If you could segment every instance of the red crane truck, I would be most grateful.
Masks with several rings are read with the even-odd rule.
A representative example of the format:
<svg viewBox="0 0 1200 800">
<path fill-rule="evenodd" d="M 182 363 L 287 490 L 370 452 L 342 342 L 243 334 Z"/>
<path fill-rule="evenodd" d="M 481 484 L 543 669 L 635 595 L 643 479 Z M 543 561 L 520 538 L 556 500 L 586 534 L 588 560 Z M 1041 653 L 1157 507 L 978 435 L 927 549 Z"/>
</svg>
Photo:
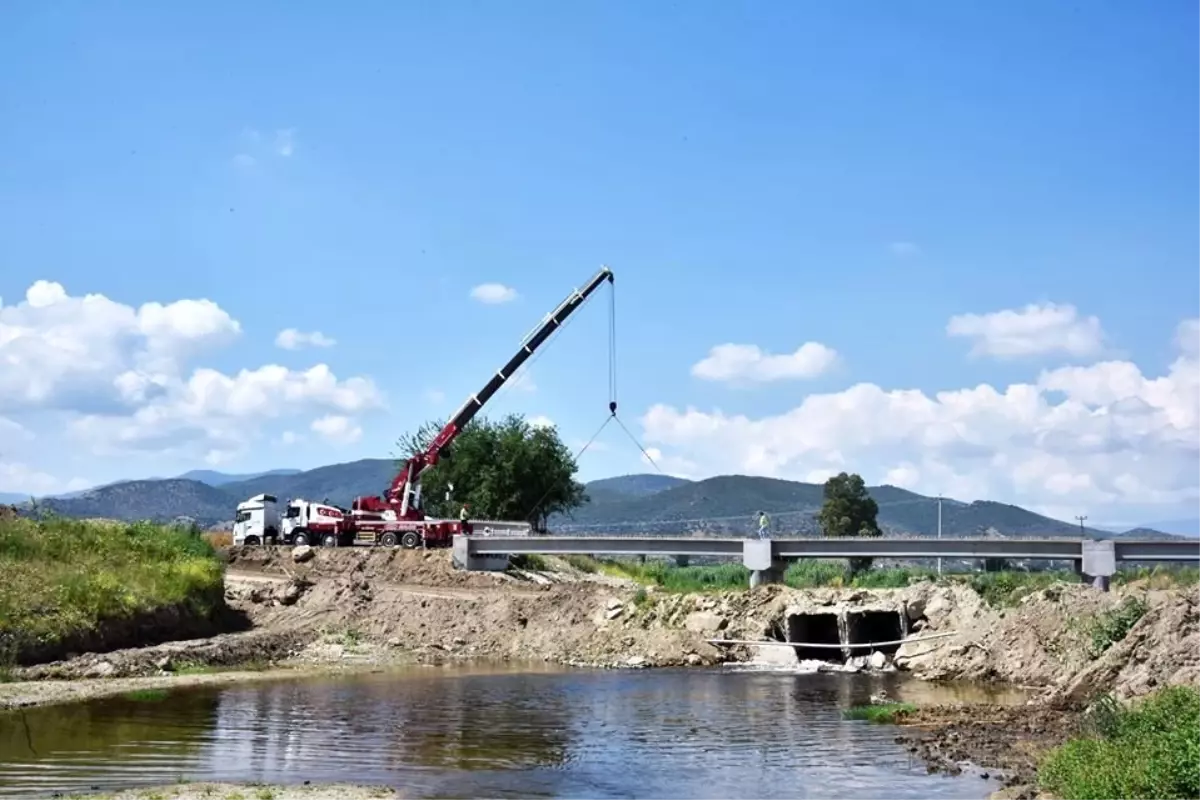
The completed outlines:
<svg viewBox="0 0 1200 800">
<path fill-rule="evenodd" d="M 409 548 L 449 546 L 455 533 L 471 533 L 459 521 L 427 518 L 421 509 L 420 478 L 426 470 L 436 465 L 443 452 L 495 394 L 602 284 L 615 282 L 609 267 L 602 267 L 583 287 L 575 290 L 550 313 L 521 343 L 516 353 L 489 380 L 480 392 L 469 397 L 423 451 L 410 457 L 381 496 L 362 496 L 355 498 L 349 510 L 297 499 L 289 502 L 277 525 L 278 537 L 288 544 L 376 544 Z M 257 529 L 270 530 L 273 511 L 264 500 L 273 505 L 275 498 L 265 494 L 239 505 L 239 523 L 244 515 L 247 535 L 238 537 L 240 525 L 235 523 L 234 544 L 258 540 Z M 259 521 L 256 514 L 260 509 L 264 519 Z"/>
</svg>

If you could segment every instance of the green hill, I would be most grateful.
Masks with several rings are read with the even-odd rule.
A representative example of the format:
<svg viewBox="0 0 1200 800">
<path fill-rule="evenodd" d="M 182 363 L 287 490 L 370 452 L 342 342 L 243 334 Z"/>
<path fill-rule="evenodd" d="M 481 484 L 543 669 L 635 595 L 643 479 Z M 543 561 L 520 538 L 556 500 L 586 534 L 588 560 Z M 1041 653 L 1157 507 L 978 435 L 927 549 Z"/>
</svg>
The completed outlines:
<svg viewBox="0 0 1200 800">
<path fill-rule="evenodd" d="M 364 459 L 358 461 L 336 464 L 288 475 L 264 475 L 250 479 L 223 484 L 220 488 L 240 501 L 260 493 L 270 493 L 282 499 L 300 497 L 314 500 L 324 500 L 347 507 L 356 496 L 381 494 L 389 485 L 398 467 L 393 459 Z"/>
<path fill-rule="evenodd" d="M 62 516 L 78 518 L 104 518 L 130 521 L 137 520 L 168 521 L 180 516 L 191 517 L 201 524 L 211 524 L 234 517 L 229 495 L 222 490 L 194 480 L 177 479 L 128 481 L 104 486 L 73 497 L 49 498 L 37 501 L 38 506 Z"/>
<path fill-rule="evenodd" d="M 570 517 L 556 521 L 558 530 L 584 532 L 610 529 L 616 532 L 637 530 L 662 533 L 705 530 L 717 533 L 739 534 L 750 531 L 757 511 L 766 511 L 776 532 L 819 534 L 815 518 L 823 501 L 823 486 L 752 476 L 720 476 L 701 481 L 684 483 L 643 497 L 604 497 L 576 510 Z M 980 535 L 992 529 L 1002 535 L 1043 535 L 1078 536 L 1079 527 L 1010 505 L 988 501 L 969 503 L 946 499 L 942 503 L 942 529 L 945 536 Z M 892 486 L 869 487 L 880 508 L 879 522 L 888 535 L 932 535 L 937 533 L 937 500 Z M 1102 534 L 1089 528 L 1089 536 Z"/>
<path fill-rule="evenodd" d="M 777 533 L 813 535 L 819 533 L 815 519 L 822 502 L 823 486 L 770 478 L 730 475 L 695 481 L 644 473 L 605 479 L 588 483 L 589 502 L 569 516 L 551 519 L 551 529 L 566 533 L 682 533 L 700 530 L 724 535 L 741 535 L 751 531 L 757 511 L 767 512 Z M 93 489 L 77 496 L 42 499 L 38 504 L 64 516 L 163 521 L 187 515 L 206 527 L 230 522 L 237 503 L 259 493 L 271 493 L 283 500 L 300 497 L 348 506 L 355 496 L 382 493 L 393 477 L 396 466 L 392 459 L 366 459 L 290 474 L 267 474 L 215 486 L 189 479 L 125 481 Z M 1079 536 L 1079 527 L 1010 505 L 988 501 L 966 503 L 945 498 L 942 504 L 943 535 Z M 937 531 L 937 500 L 890 485 L 869 488 L 880 507 L 880 523 L 887 535 L 934 535 Z M 1141 529 L 1120 534 L 1089 529 L 1087 534 L 1098 537 L 1162 538 L 1167 534 Z"/>
</svg>

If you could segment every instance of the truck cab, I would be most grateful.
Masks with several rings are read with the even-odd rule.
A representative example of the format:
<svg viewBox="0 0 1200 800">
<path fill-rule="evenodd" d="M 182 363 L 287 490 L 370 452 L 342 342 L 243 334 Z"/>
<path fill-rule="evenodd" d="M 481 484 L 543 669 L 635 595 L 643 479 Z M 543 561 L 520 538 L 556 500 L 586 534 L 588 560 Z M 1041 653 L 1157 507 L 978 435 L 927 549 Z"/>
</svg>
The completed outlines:
<svg viewBox="0 0 1200 800">
<path fill-rule="evenodd" d="M 351 518 L 342 509 L 327 503 L 317 503 L 295 498 L 289 502 L 280 520 L 279 528 L 283 542 L 288 544 L 337 546 L 351 543 L 354 529 Z"/>
<path fill-rule="evenodd" d="M 279 537 L 280 521 L 276 497 L 266 494 L 260 494 L 238 504 L 232 534 L 233 545 L 246 545 L 253 546 L 267 544 L 275 544 Z"/>
</svg>

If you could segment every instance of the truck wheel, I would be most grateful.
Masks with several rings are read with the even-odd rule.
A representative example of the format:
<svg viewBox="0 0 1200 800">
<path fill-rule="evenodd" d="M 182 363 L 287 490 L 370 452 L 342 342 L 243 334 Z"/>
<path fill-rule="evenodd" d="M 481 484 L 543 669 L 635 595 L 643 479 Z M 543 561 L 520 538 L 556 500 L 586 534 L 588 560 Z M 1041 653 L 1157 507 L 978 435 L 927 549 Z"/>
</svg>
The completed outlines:
<svg viewBox="0 0 1200 800">
<path fill-rule="evenodd" d="M 246 546 L 259 546 L 261 543 L 258 536 L 249 536 L 245 538 L 243 544 Z"/>
<path fill-rule="evenodd" d="M 310 541 L 308 533 L 305 531 L 299 531 L 294 534 L 293 541 L 296 546 L 301 546 L 308 545 Z"/>
<path fill-rule="evenodd" d="M 385 532 L 380 538 L 379 542 L 381 546 L 390 547 L 395 547 L 398 543 L 397 535 L 393 532 Z"/>
<path fill-rule="evenodd" d="M 338 543 L 338 539 L 336 535 L 332 534 L 327 534 L 323 537 L 322 542 L 323 546 L 330 547 L 335 547 Z"/>
<path fill-rule="evenodd" d="M 404 532 L 401 538 L 401 544 L 404 548 L 413 549 L 419 547 L 421 540 L 420 535 L 414 531 Z"/>
</svg>

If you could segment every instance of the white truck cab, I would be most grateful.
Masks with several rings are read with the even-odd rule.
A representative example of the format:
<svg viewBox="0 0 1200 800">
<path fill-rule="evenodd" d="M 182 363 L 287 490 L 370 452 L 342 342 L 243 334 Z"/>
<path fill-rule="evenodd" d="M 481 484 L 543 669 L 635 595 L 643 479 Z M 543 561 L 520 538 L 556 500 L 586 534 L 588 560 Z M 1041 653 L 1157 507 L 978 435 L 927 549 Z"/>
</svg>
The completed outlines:
<svg viewBox="0 0 1200 800">
<path fill-rule="evenodd" d="M 254 545 L 273 544 L 279 539 L 280 523 L 276 497 L 268 494 L 260 494 L 238 504 L 232 534 L 233 545 Z"/>
</svg>

